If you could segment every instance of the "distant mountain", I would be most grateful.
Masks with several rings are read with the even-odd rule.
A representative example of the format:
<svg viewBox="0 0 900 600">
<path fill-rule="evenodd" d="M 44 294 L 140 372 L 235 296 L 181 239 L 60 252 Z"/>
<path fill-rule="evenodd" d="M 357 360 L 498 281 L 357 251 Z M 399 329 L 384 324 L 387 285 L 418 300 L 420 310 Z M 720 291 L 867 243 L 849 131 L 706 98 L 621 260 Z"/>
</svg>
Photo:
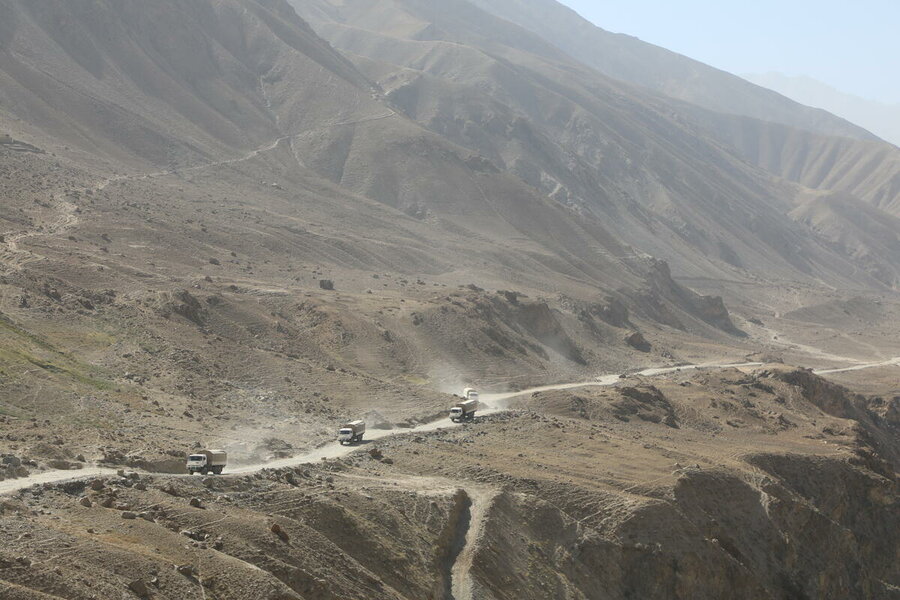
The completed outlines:
<svg viewBox="0 0 900 600">
<path fill-rule="evenodd" d="M 431 131 L 487 159 L 490 165 L 536 188 L 566 207 L 614 226 L 622 240 L 644 252 L 668 259 L 677 273 L 704 276 L 757 268 L 791 277 L 843 271 L 842 260 L 824 259 L 822 241 L 789 218 L 797 190 L 774 183 L 767 174 L 747 164 L 748 160 L 788 180 L 793 173 L 780 172 L 782 164 L 764 164 L 762 159 L 789 149 L 801 164 L 806 159 L 817 165 L 807 147 L 815 137 L 883 148 L 889 155 L 896 150 L 863 131 L 822 111 L 813 111 L 729 75 L 724 81 L 762 94 L 764 101 L 774 98 L 792 111 L 794 126 L 712 110 L 611 78 L 572 57 L 545 37 L 465 1 L 385 0 L 375 3 L 358 0 L 292 0 L 302 17 L 376 82 L 396 109 Z M 871 175 L 853 179 L 859 191 L 872 195 L 873 204 L 891 206 L 900 192 L 891 188 L 887 156 L 830 172 L 833 181 L 850 186 L 841 177 L 850 173 Z M 796 127 L 802 117 L 817 114 L 849 136 L 854 133 L 871 141 L 821 135 Z M 347 176 L 353 171 L 342 168 L 339 181 L 360 193 L 391 202 L 386 186 L 363 187 L 371 177 Z M 452 207 L 449 197 L 416 196 L 430 210 L 441 213 Z M 779 136 L 761 136 L 769 127 L 800 133 L 798 141 L 779 146 Z M 746 143 L 751 137 L 776 146 L 755 156 Z M 825 183 L 812 176 L 812 169 L 799 169 L 803 185 Z M 544 3 L 523 3 L 519 17 L 539 9 Z M 369 165 L 375 162 L 358 153 L 355 158 Z M 837 156 L 857 157 L 841 147 Z M 766 105 L 755 105 L 755 112 L 767 113 Z M 879 204 L 873 200 L 878 194 L 888 198 Z M 715 76 L 726 75 L 704 66 Z M 877 274 L 893 274 L 886 267 Z M 402 193 L 415 193 L 408 185 Z"/>
<path fill-rule="evenodd" d="M 770 89 L 803 104 L 823 109 L 842 117 L 867 129 L 891 143 L 900 146 L 900 104 L 888 104 L 856 96 L 839 90 L 818 80 L 805 76 L 791 76 L 776 72 L 770 72 L 763 74 L 745 74 L 744 78 L 756 84 Z"/>
<path fill-rule="evenodd" d="M 631 36 L 607 31 L 593 24 L 556 0 L 470 0 L 484 10 L 536 33 L 573 57 L 611 77 L 639 85 L 711 110 L 774 122 L 818 133 L 871 140 L 876 137 L 859 126 L 820 109 L 811 108 L 765 88 L 752 84 L 739 77 Z"/>
</svg>

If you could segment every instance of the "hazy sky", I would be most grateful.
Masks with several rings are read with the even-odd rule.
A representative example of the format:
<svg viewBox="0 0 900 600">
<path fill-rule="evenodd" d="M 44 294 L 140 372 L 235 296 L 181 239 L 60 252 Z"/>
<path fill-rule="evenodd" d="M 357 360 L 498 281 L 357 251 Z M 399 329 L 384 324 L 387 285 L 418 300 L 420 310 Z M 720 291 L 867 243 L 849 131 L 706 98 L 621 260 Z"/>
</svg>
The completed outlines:
<svg viewBox="0 0 900 600">
<path fill-rule="evenodd" d="M 886 102 L 900 103 L 900 0 L 560 0 L 604 29 L 628 34 L 737 74 L 778 71 L 791 75 L 807 75 L 853 94 Z"/>
</svg>

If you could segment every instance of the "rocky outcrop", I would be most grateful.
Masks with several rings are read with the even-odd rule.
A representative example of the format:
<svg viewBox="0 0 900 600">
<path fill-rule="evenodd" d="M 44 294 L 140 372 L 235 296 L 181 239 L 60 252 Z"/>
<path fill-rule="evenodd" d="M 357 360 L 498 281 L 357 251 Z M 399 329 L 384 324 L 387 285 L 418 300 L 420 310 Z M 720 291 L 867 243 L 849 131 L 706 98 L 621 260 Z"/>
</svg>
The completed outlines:
<svg viewBox="0 0 900 600">
<path fill-rule="evenodd" d="M 829 415 L 854 422 L 855 445 L 854 450 L 856 462 L 893 480 L 900 469 L 900 424 L 895 418 L 900 411 L 900 399 L 896 398 L 886 402 L 883 398 L 869 399 L 818 376 L 805 368 L 773 372 L 772 377 L 796 387 L 804 399 Z"/>
<path fill-rule="evenodd" d="M 633 332 L 625 337 L 624 341 L 630 346 L 642 352 L 650 352 L 652 346 L 640 332 Z"/>
<path fill-rule="evenodd" d="M 208 316 L 208 312 L 196 297 L 186 290 L 183 289 L 172 292 L 163 292 L 158 295 L 157 306 L 157 311 L 164 317 L 168 318 L 174 313 L 199 326 L 203 326 Z"/>
<path fill-rule="evenodd" d="M 491 508 L 484 529 L 484 540 L 475 562 L 477 582 L 497 600 L 532 598 L 685 598 L 715 600 L 722 598 L 751 599 L 847 598 L 887 600 L 896 596 L 900 519 L 896 492 L 883 479 L 838 461 L 772 455 L 755 457 L 754 464 L 772 475 L 754 483 L 728 473 L 689 469 L 676 482 L 672 500 L 648 500 L 632 503 L 627 515 L 617 514 L 617 504 L 585 521 L 531 495 L 500 495 Z"/>
<path fill-rule="evenodd" d="M 645 285 L 642 290 L 630 294 L 639 308 L 651 319 L 678 329 L 686 329 L 686 321 L 682 315 L 692 317 L 732 335 L 743 336 L 747 335 L 735 326 L 721 297 L 700 295 L 676 282 L 673 278 L 667 262 L 649 257 L 645 262 Z"/>
<path fill-rule="evenodd" d="M 570 360 L 582 365 L 586 363 L 581 351 L 569 337 L 549 306 L 543 302 L 535 302 L 526 304 L 519 304 L 516 319 L 523 326 L 537 339 L 543 344 L 555 350 Z"/>
</svg>

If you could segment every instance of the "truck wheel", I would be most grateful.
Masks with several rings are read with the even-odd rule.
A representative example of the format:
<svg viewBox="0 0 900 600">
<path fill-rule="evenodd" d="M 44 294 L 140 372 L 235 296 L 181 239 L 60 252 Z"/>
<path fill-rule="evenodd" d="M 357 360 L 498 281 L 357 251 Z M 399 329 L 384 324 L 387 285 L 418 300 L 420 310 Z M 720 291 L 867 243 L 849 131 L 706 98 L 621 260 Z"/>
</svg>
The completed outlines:
<svg viewBox="0 0 900 600">
<path fill-rule="evenodd" d="M 221 475 L 223 472 L 224 466 L 218 466 L 214 468 L 214 473 L 217 475 Z"/>
<path fill-rule="evenodd" d="M 361 443 L 363 440 L 363 434 L 359 435 L 357 441 Z"/>
<path fill-rule="evenodd" d="M 205 469 L 202 469 L 201 474 L 205 476 L 208 475 L 209 472 L 207 468 L 203 468 Z"/>
</svg>

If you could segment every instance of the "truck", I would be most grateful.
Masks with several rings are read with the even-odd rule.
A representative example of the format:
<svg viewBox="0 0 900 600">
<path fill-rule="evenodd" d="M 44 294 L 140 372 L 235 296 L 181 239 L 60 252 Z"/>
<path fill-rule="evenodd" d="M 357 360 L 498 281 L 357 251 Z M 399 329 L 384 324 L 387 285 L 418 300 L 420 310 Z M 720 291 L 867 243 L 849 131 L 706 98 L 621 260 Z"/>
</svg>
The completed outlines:
<svg viewBox="0 0 900 600">
<path fill-rule="evenodd" d="M 351 444 L 357 442 L 362 442 L 366 427 L 365 421 L 360 420 L 345 423 L 339 430 L 338 435 L 338 441 L 342 446 L 346 443 Z"/>
<path fill-rule="evenodd" d="M 204 475 L 211 473 L 221 475 L 227 463 L 227 453 L 223 450 L 202 450 L 189 455 L 187 461 L 187 469 L 190 474 L 200 473 Z"/>
<path fill-rule="evenodd" d="M 478 400 L 479 398 L 478 392 L 473 388 L 464 388 L 462 397 L 467 400 Z"/>
<path fill-rule="evenodd" d="M 476 392 L 475 397 L 473 397 L 460 399 L 450 410 L 450 419 L 454 422 L 459 422 L 465 420 L 470 420 L 474 419 L 475 413 L 479 405 Z"/>
</svg>

